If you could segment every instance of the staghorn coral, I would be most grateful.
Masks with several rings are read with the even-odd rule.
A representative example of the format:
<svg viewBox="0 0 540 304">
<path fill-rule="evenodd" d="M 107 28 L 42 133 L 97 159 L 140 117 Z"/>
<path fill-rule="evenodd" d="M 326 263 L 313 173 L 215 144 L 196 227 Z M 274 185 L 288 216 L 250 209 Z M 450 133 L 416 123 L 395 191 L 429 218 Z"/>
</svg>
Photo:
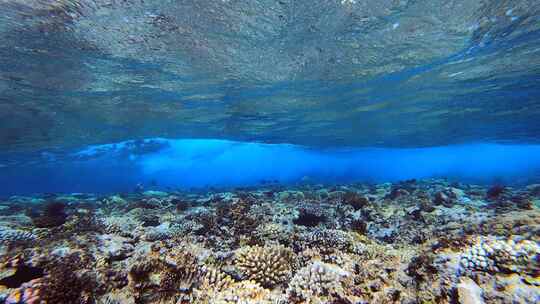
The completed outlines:
<svg viewBox="0 0 540 304">
<path fill-rule="evenodd" d="M 99 300 L 98 302 L 97 300 L 97 304 L 134 304 L 135 302 L 131 299 L 125 297 L 117 296 L 113 294 L 114 295 L 107 295 Z"/>
<path fill-rule="evenodd" d="M 186 278 L 184 273 L 180 272 L 172 268 L 168 268 L 161 276 L 158 293 L 160 300 L 166 303 L 172 301 L 175 303 L 191 303 L 193 299 L 192 296 L 192 287 L 194 283 L 194 278 L 192 277 Z"/>
<path fill-rule="evenodd" d="M 316 261 L 299 270 L 292 279 L 286 292 L 288 300 L 292 303 L 331 303 L 343 301 L 348 304 L 347 285 L 350 284 L 351 274 L 337 266 L 317 261 Z"/>
<path fill-rule="evenodd" d="M 136 261 L 134 261 L 128 272 L 128 277 L 130 286 L 135 289 L 146 283 L 144 282 L 150 278 L 150 272 L 159 270 L 163 267 L 159 260 L 151 259 L 140 258 Z"/>
<path fill-rule="evenodd" d="M 201 290 L 211 290 L 222 291 L 230 287 L 234 282 L 230 276 L 214 268 L 205 268 L 205 274 L 201 282 L 200 287 Z"/>
<path fill-rule="evenodd" d="M 239 249 L 236 253 L 236 257 L 235 264 L 244 279 L 253 280 L 265 287 L 269 287 L 277 285 L 284 282 L 290 277 L 292 264 L 293 255 L 292 251 L 282 246 L 273 245 L 264 247 L 256 246 L 249 246 Z"/>
<path fill-rule="evenodd" d="M 160 301 L 161 298 L 170 295 L 158 294 L 160 283 L 163 275 L 167 269 L 167 265 L 162 260 L 155 258 L 150 258 L 145 256 L 143 257 L 139 257 L 131 266 L 128 273 L 128 285 L 131 292 L 136 303 L 152 303 L 156 301 Z"/>
</svg>

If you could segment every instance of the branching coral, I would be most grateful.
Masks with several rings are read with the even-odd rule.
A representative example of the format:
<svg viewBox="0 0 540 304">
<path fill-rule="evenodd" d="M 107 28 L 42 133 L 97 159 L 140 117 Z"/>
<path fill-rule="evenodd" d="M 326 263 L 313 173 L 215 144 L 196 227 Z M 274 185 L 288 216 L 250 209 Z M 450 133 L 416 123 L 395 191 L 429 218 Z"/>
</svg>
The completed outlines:
<svg viewBox="0 0 540 304">
<path fill-rule="evenodd" d="M 321 224 L 326 221 L 326 219 L 324 215 L 324 213 L 320 212 L 319 213 L 317 209 L 309 209 L 305 208 L 307 209 L 301 209 L 299 216 L 293 222 L 297 225 L 309 227 L 315 227 Z"/>
<path fill-rule="evenodd" d="M 267 304 L 274 303 L 273 298 L 270 292 L 266 288 L 261 287 L 258 283 L 251 281 L 242 281 L 234 284 L 230 287 L 217 294 L 216 297 L 209 303 L 222 304 Z"/>
<path fill-rule="evenodd" d="M 270 287 L 284 282 L 290 277 L 293 255 L 292 251 L 282 246 L 268 246 L 264 247 L 256 246 L 250 246 L 239 249 L 236 255 L 236 259 L 235 263 L 237 268 L 241 273 L 243 278 L 255 281 L 266 287 Z"/>
<path fill-rule="evenodd" d="M 35 303 L 158 304 L 290 303 L 294 304 L 411 303 L 456 303 L 462 299 L 458 284 L 462 278 L 469 277 L 482 289 L 482 298 L 487 303 L 537 303 L 540 283 L 539 210 L 519 210 L 502 214 L 484 201 L 485 192 L 481 186 L 472 186 L 460 192 L 443 181 L 406 185 L 352 185 L 329 188 L 323 186 L 301 188 L 304 198 L 281 201 L 273 188 L 264 188 L 247 192 L 209 193 L 177 193 L 194 205 L 180 214 L 174 212 L 175 204 L 164 203 L 162 196 L 152 200 L 142 194 L 126 195 L 123 210 L 97 204 L 97 196 L 86 199 L 47 198 L 56 201 L 69 201 L 69 216 L 64 224 L 53 229 L 33 229 L 30 218 L 23 213 L 0 217 L 0 244 L 14 244 L 22 240 L 21 246 L 4 246 L 0 266 L 0 302 L 10 304 Z M 434 205 L 433 198 L 439 191 L 456 201 L 449 207 Z M 508 188 L 509 195 L 502 194 L 496 201 L 504 201 L 527 193 Z M 155 209 L 126 208 L 141 201 Z M 19 212 L 41 205 L 28 202 Z M 393 188 L 397 198 L 385 197 Z M 464 205 L 468 198 L 472 204 Z"/>
<path fill-rule="evenodd" d="M 316 261 L 311 264 L 299 270 L 292 279 L 287 290 L 287 296 L 289 301 L 293 303 L 332 303 L 342 301 L 348 299 L 347 290 L 347 286 L 351 281 L 351 274 L 337 266 Z"/>
<path fill-rule="evenodd" d="M 214 268 L 208 268 L 205 270 L 205 274 L 201 282 L 199 289 L 203 290 L 207 290 L 211 289 L 214 290 L 221 291 L 230 287 L 234 282 L 230 276 Z"/>
<path fill-rule="evenodd" d="M 195 298 L 197 303 L 209 303 L 213 299 L 220 293 L 229 288 L 235 283 L 233 279 L 228 275 L 217 269 L 213 268 L 204 268 L 204 275 L 201 280 L 199 285 L 194 291 Z"/>
</svg>

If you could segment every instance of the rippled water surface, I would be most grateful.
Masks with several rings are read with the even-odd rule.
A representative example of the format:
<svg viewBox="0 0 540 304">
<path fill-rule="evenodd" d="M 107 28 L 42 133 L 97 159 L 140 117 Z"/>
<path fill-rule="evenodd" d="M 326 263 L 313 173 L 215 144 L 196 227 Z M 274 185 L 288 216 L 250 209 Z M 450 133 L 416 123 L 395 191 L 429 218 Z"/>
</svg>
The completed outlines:
<svg viewBox="0 0 540 304">
<path fill-rule="evenodd" d="M 0 139 L 3 151 L 30 151 L 100 144 L 147 137 L 192 138 L 216 138 L 323 146 L 378 146 L 411 147 L 467 143 L 473 141 L 538 143 L 540 131 L 540 1 L 509 1 L 432 0 L 404 1 L 381 0 L 273 1 L 133 1 L 91 0 L 69 1 L 4 0 L 0 2 Z"/>
</svg>

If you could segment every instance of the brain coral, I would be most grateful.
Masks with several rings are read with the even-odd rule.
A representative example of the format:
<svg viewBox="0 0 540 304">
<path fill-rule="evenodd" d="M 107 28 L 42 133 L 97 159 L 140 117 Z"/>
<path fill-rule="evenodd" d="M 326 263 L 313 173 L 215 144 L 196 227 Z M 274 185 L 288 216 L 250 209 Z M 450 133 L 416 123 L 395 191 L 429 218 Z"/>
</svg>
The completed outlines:
<svg viewBox="0 0 540 304">
<path fill-rule="evenodd" d="M 284 282 L 290 277 L 291 273 L 293 255 L 292 251 L 282 246 L 273 245 L 264 247 L 256 246 L 249 246 L 239 249 L 236 254 L 236 259 L 235 263 L 243 278 L 246 279 L 255 281 L 266 287 L 273 286 Z"/>
</svg>

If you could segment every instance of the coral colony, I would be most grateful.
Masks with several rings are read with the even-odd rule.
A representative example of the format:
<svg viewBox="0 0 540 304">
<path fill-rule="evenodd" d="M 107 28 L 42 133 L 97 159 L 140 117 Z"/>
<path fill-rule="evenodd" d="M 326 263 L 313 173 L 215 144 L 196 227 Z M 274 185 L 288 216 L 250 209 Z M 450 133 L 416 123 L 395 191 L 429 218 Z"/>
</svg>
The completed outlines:
<svg viewBox="0 0 540 304">
<path fill-rule="evenodd" d="M 450 183 L 443 180 L 412 180 L 393 184 L 301 185 L 290 187 L 271 185 L 220 192 L 171 192 L 149 191 L 126 195 L 100 196 L 86 194 L 34 197 L 14 196 L 2 202 L 0 215 L 2 252 L 0 295 L 5 303 L 264 303 L 538 303 L 540 299 L 540 184 L 517 188 Z"/>
</svg>

